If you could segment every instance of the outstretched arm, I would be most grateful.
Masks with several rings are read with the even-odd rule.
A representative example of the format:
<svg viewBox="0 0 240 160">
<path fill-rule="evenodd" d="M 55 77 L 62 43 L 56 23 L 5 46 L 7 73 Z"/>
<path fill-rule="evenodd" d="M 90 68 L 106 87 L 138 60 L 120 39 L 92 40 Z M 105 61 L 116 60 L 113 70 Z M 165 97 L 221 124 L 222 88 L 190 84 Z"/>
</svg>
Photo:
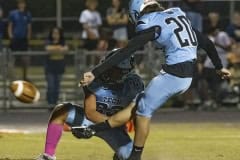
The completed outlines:
<svg viewBox="0 0 240 160">
<path fill-rule="evenodd" d="M 208 37 L 203 35 L 203 34 L 198 31 L 194 29 L 195 32 L 197 37 L 198 41 L 199 44 L 198 44 L 200 48 L 204 49 L 211 60 L 213 64 L 215 67 L 217 73 L 224 79 L 230 78 L 231 74 L 227 69 L 223 68 L 221 61 L 219 57 L 216 49 L 214 44 L 213 43 Z"/>
<path fill-rule="evenodd" d="M 145 30 L 138 32 L 136 36 L 128 42 L 128 45 L 124 48 L 118 50 L 109 58 L 102 63 L 97 65 L 92 71 L 84 73 L 83 78 L 80 82 L 79 86 L 85 86 L 90 84 L 94 79 L 100 75 L 105 71 L 111 67 L 117 64 L 123 60 L 127 58 L 131 55 L 137 50 L 144 46 L 148 41 L 154 40 L 156 35 L 154 34 L 161 32 L 161 28 L 159 27 L 152 27 Z"/>
<path fill-rule="evenodd" d="M 72 127 L 72 131 L 71 129 L 73 135 L 78 138 L 82 138 L 86 139 L 90 138 L 96 134 L 98 132 L 99 132 L 111 129 L 115 127 L 117 127 L 121 126 L 130 120 L 134 114 L 133 114 L 135 111 L 135 104 L 136 103 L 132 102 L 125 109 L 120 111 L 116 114 L 112 116 L 107 120 L 97 124 L 88 126 L 80 126 Z"/>
<path fill-rule="evenodd" d="M 97 65 L 92 71 L 92 72 L 96 78 L 97 77 L 103 73 L 104 71 L 113 66 L 116 65 L 123 60 L 127 58 L 131 55 L 137 50 L 144 46 L 147 42 L 153 40 L 155 36 L 156 29 L 157 28 L 153 27 L 146 30 L 140 32 L 132 39 L 131 39 L 126 47 L 116 51 L 110 58 L 106 60 L 102 63 Z"/>
<path fill-rule="evenodd" d="M 221 61 L 219 57 L 216 49 L 215 46 L 211 40 L 206 36 L 205 36 L 197 30 L 195 28 L 194 30 L 195 32 L 198 40 L 198 44 L 200 48 L 204 49 L 214 65 L 216 69 L 222 69 L 223 67 Z"/>
<path fill-rule="evenodd" d="M 108 117 L 106 115 L 102 114 L 99 112 L 97 110 L 96 97 L 88 88 L 84 87 L 85 98 L 84 99 L 84 110 L 86 118 L 91 121 L 95 123 L 103 122 L 104 121 L 108 119 Z"/>
<path fill-rule="evenodd" d="M 92 133 L 95 133 L 110 129 L 121 126 L 128 122 L 134 115 L 135 117 L 135 102 L 132 102 L 124 109 L 118 112 L 112 116 L 107 120 L 103 122 L 93 125 L 92 125 L 88 127 Z"/>
</svg>

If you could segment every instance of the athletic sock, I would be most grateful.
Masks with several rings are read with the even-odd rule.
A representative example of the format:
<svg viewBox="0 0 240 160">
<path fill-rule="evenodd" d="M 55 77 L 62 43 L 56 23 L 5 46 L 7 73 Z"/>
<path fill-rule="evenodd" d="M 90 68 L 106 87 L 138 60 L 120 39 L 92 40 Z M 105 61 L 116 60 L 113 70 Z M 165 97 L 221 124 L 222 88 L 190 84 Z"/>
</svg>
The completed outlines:
<svg viewBox="0 0 240 160">
<path fill-rule="evenodd" d="M 143 150 L 144 147 L 139 147 L 134 145 L 130 156 L 128 159 L 129 160 L 141 160 L 141 157 Z"/>
<path fill-rule="evenodd" d="M 111 129 L 112 128 L 109 123 L 107 119 L 105 122 L 102 122 L 94 125 L 88 126 L 96 132 L 107 130 Z"/>
<path fill-rule="evenodd" d="M 58 143 L 61 137 L 63 129 L 63 125 L 56 124 L 52 123 L 51 122 L 48 126 L 47 130 L 46 139 L 45 147 L 45 151 L 44 153 L 48 155 L 53 156 L 55 155 L 55 151 Z"/>
</svg>

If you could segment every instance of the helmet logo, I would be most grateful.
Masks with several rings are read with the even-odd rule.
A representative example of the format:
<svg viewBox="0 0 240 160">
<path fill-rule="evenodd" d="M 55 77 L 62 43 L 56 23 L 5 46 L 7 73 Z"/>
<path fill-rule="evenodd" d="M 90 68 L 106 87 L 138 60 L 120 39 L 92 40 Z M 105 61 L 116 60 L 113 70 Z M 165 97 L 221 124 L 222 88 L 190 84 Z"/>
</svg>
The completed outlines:
<svg viewBox="0 0 240 160">
<path fill-rule="evenodd" d="M 134 11 L 134 15 L 136 20 L 139 19 L 140 15 L 135 9 Z"/>
</svg>

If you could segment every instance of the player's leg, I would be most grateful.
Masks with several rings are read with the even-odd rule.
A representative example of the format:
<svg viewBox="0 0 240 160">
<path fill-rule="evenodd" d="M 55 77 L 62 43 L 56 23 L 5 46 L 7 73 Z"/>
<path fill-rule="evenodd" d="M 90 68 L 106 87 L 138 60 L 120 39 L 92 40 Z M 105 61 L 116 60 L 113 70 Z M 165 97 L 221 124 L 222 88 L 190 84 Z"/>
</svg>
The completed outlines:
<svg viewBox="0 0 240 160">
<path fill-rule="evenodd" d="M 44 152 L 46 155 L 53 156 L 55 155 L 55 151 L 58 143 L 61 137 L 63 130 L 63 126 L 66 119 L 68 115 L 68 105 L 66 104 L 60 104 L 56 106 L 54 110 L 53 110 L 49 120 L 46 137 L 45 147 L 45 151 Z"/>
<path fill-rule="evenodd" d="M 110 117 L 108 120 L 109 125 L 113 128 L 116 127 L 121 126 L 127 122 L 131 119 L 132 119 L 133 116 L 135 116 L 135 102 L 130 103 L 125 109 L 124 109 L 120 111 L 116 114 Z"/>
<path fill-rule="evenodd" d="M 93 129 L 96 133 L 99 132 L 107 130 L 124 125 L 126 123 L 131 119 L 134 114 L 135 116 L 135 102 L 132 102 L 124 109 L 118 112 L 112 116 L 107 120 L 104 122 L 103 122 L 89 126 L 89 128 Z"/>
<path fill-rule="evenodd" d="M 70 103 L 63 103 L 65 104 L 60 104 L 56 106 L 54 110 L 53 110 L 49 120 L 46 136 L 44 154 L 40 155 L 37 159 L 38 160 L 50 160 L 55 159 L 55 151 L 61 137 L 63 130 L 64 123 L 66 123 L 70 125 L 76 121 L 78 121 L 82 122 L 83 116 L 83 109 L 74 105 L 73 105 Z M 82 114 L 78 115 L 78 113 L 82 113 Z"/>
<path fill-rule="evenodd" d="M 146 89 L 144 94 L 137 103 L 137 109 L 136 124 L 134 142 L 134 146 L 130 157 L 129 160 L 140 160 L 144 145 L 149 134 L 150 122 L 152 115 L 154 112 L 156 110 L 160 107 L 172 96 L 179 93 L 183 92 L 190 86 L 192 78 L 180 78 L 164 73 L 166 74 L 161 74 L 153 79 L 150 83 Z"/>
<path fill-rule="evenodd" d="M 101 138 L 113 149 L 115 153 L 113 157 L 113 160 L 126 160 L 129 156 L 131 152 L 133 143 L 130 137 L 126 131 L 125 126 L 120 127 L 114 128 L 113 129 L 101 132 L 99 132 L 95 135 Z"/>
<path fill-rule="evenodd" d="M 40 155 L 37 159 L 38 160 L 54 160 L 55 158 L 55 151 L 58 143 L 61 137 L 63 130 L 63 126 L 66 119 L 68 115 L 69 107 L 70 106 L 66 103 L 67 104 L 60 104 L 55 107 L 50 116 L 50 118 L 48 124 L 46 136 L 45 146 L 44 150 L 44 154 Z"/>
<path fill-rule="evenodd" d="M 132 141 L 120 147 L 116 153 L 114 154 L 113 159 L 114 160 L 127 160 L 129 157 L 131 153 L 133 147 L 133 143 Z"/>
</svg>

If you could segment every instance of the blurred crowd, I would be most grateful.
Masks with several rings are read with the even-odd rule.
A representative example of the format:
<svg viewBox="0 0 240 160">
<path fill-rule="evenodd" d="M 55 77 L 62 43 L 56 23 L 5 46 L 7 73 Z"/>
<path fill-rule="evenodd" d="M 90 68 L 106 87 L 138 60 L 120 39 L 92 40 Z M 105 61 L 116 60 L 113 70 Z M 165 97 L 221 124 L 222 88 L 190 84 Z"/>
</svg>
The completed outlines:
<svg viewBox="0 0 240 160">
<path fill-rule="evenodd" d="M 181 98 L 185 106 L 190 107 L 198 105 L 203 109 L 214 109 L 221 104 L 226 103 L 238 103 L 240 92 L 240 12 L 236 10 L 231 18 L 228 25 L 223 25 L 220 15 L 217 11 L 212 11 L 208 13 L 207 17 L 203 17 L 204 4 L 199 0 L 182 0 L 179 7 L 184 11 L 191 22 L 193 27 L 206 34 L 215 44 L 219 55 L 223 63 L 224 67 L 230 68 L 234 76 L 228 81 L 221 80 L 216 73 L 210 59 L 200 50 L 194 80 L 191 87 L 187 93 Z M 126 46 L 129 38 L 132 34 L 131 26 L 128 19 L 128 14 L 126 6 L 123 6 L 121 0 L 112 0 L 111 6 L 109 6 L 104 15 L 98 11 L 99 4 L 98 0 L 85 0 L 85 9 L 81 11 L 79 18 L 79 23 L 82 27 L 81 38 L 83 41 L 82 48 L 89 50 L 105 51 Z M 65 41 L 63 29 L 58 27 L 49 28 L 49 35 L 46 39 L 45 50 L 49 53 L 46 59 L 45 67 L 46 79 L 48 83 L 48 88 L 47 97 L 48 103 L 53 105 L 57 103 L 60 87 L 61 78 L 64 72 L 65 65 L 64 61 L 65 55 L 69 49 Z M 17 9 L 10 11 L 7 24 L 2 20 L 4 15 L 2 7 L 0 10 L 0 49 L 2 45 L 2 38 L 6 29 L 10 42 L 9 48 L 14 51 L 27 51 L 29 47 L 29 40 L 31 40 L 32 30 L 32 19 L 31 12 L 26 9 L 27 5 L 26 0 L 17 0 Z M 27 68 L 30 62 L 30 56 L 21 56 L 19 60 L 23 69 L 23 79 L 27 80 Z M 144 63 L 144 59 L 140 57 L 141 61 L 138 64 Z M 101 55 L 97 55 L 100 60 Z"/>
</svg>

